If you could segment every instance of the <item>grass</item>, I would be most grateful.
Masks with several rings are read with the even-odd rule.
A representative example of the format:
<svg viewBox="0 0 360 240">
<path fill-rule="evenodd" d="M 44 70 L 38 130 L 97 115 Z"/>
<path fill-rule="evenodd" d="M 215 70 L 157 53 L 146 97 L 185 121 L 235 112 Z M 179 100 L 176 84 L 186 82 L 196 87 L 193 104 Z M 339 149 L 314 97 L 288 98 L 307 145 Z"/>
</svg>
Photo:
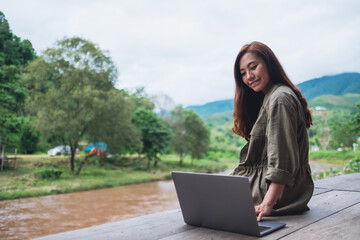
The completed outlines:
<svg viewBox="0 0 360 240">
<path fill-rule="evenodd" d="M 314 180 L 317 180 L 329 177 L 340 176 L 338 175 L 360 172 L 360 152 L 358 151 L 355 152 L 351 151 L 332 151 L 324 151 L 310 152 L 309 155 L 310 160 L 320 162 L 338 164 L 345 167 L 341 168 L 343 169 L 331 168 L 321 172 L 313 171 L 312 176 Z"/>
<path fill-rule="evenodd" d="M 343 164 L 355 158 L 360 158 L 360 151 L 352 152 L 354 151 L 337 151 L 334 150 L 330 151 L 318 151 L 310 152 L 309 155 L 309 159 L 311 160 L 329 163 Z"/>
<path fill-rule="evenodd" d="M 28 155 L 18 155 L 18 167 L 15 171 L 11 166 L 0 172 L 0 200 L 15 199 L 20 198 L 81 191 L 154 181 L 167 179 L 171 179 L 171 171 L 210 172 L 208 173 L 221 172 L 236 167 L 238 160 L 238 152 L 209 152 L 208 159 L 196 160 L 192 160 L 189 158 L 185 158 L 182 166 L 179 166 L 179 159 L 177 155 L 168 155 L 162 156 L 157 168 L 146 169 L 147 163 L 145 159 L 132 156 L 121 157 L 116 157 L 112 159 L 100 166 L 98 160 L 94 159 L 88 162 L 83 168 L 80 175 L 70 174 L 68 166 L 69 164 L 69 157 L 63 156 L 50 157 L 44 154 Z M 323 172 L 317 172 L 313 174 L 314 180 L 341 174 L 359 171 L 359 166 L 360 152 L 318 151 L 320 152 L 310 152 L 309 156 L 311 160 L 330 163 L 335 163 L 348 164 L 348 166 L 342 170 L 334 169 L 327 170 Z M 81 160 L 84 156 L 77 156 L 76 165 L 77 167 Z M 58 177 L 51 175 L 56 172 L 62 172 Z"/>
<path fill-rule="evenodd" d="M 157 168 L 146 169 L 146 162 L 143 158 L 134 163 L 130 163 L 133 157 L 121 158 L 116 158 L 100 166 L 98 160 L 93 160 L 86 164 L 79 175 L 69 174 L 69 157 L 63 156 L 51 157 L 44 155 L 19 155 L 18 166 L 15 171 L 11 166 L 0 172 L 0 200 L 15 199 L 20 198 L 72 192 L 112 187 L 131 184 L 162 180 L 171 178 L 171 171 L 175 170 L 180 171 L 207 172 L 220 172 L 233 167 L 236 165 L 236 160 L 208 160 L 204 159 L 191 161 L 189 158 L 185 158 L 182 166 L 179 166 L 179 160 L 177 155 L 168 155 L 162 156 Z M 62 172 L 58 178 L 50 176 L 52 172 Z M 80 159 L 78 158 L 75 166 L 79 165 Z"/>
</svg>

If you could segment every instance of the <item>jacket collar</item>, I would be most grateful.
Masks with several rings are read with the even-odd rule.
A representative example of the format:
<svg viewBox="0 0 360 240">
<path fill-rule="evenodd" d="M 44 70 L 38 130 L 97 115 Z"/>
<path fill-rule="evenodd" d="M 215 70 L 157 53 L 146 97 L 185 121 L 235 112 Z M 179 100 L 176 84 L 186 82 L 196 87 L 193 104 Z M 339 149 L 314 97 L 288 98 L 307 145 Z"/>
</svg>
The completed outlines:
<svg viewBox="0 0 360 240">
<path fill-rule="evenodd" d="M 275 90 L 281 86 L 283 85 L 276 83 L 272 85 L 269 90 L 265 95 L 264 99 L 263 100 L 263 106 L 266 105 L 268 100 L 269 100 L 269 98 Z"/>
</svg>

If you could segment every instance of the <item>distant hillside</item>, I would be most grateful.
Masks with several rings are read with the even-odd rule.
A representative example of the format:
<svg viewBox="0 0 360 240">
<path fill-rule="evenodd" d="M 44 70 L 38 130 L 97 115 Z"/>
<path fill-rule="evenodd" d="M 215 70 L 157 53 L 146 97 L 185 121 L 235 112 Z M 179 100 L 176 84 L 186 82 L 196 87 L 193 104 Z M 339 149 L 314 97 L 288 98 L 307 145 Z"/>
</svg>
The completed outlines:
<svg viewBox="0 0 360 240">
<path fill-rule="evenodd" d="M 211 127 L 215 126 L 219 126 L 224 124 L 228 122 L 233 120 L 232 114 L 232 110 L 230 111 L 228 111 L 219 113 L 215 113 L 206 117 L 205 120 L 206 124 Z"/>
<path fill-rule="evenodd" d="M 219 101 L 216 101 L 212 102 L 199 106 L 189 106 L 185 109 L 191 109 L 195 111 L 200 117 L 204 119 L 215 113 L 220 113 L 228 111 L 232 111 L 233 107 L 233 100 L 223 100 Z"/>
<path fill-rule="evenodd" d="M 320 106 L 324 107 L 328 109 L 339 109 L 352 111 L 356 110 L 355 104 L 360 102 L 360 94 L 347 94 L 343 96 L 325 95 L 320 96 L 316 97 L 310 101 L 309 102 L 309 106 L 312 107 Z"/>
<path fill-rule="evenodd" d="M 342 96 L 348 93 L 360 93 L 360 73 L 343 73 L 338 75 L 326 76 L 310 80 L 302 83 L 298 84 L 298 86 L 308 101 L 318 96 L 325 95 L 329 95 Z"/>
<path fill-rule="evenodd" d="M 327 109 L 338 109 L 350 111 L 356 111 L 356 104 L 360 102 L 360 94 L 347 93 L 343 96 L 325 95 L 320 96 L 316 97 L 308 102 L 309 107 L 315 107 L 319 106 L 324 107 Z M 208 126 L 212 127 L 216 126 L 220 126 L 228 122 L 233 120 L 232 117 L 232 110 L 229 111 L 219 112 L 207 115 L 203 118 L 208 125 Z M 228 100 L 228 101 L 232 103 L 232 100 Z"/>
<path fill-rule="evenodd" d="M 321 77 L 304 82 L 298 85 L 298 86 L 308 101 L 310 106 L 323 106 L 329 108 L 343 108 L 348 110 L 352 110 L 354 104 L 360 101 L 358 97 L 360 93 L 360 73 L 343 73 L 337 75 Z M 217 123 L 223 122 L 227 119 L 231 118 L 231 114 L 233 107 L 233 99 L 216 101 L 199 106 L 188 106 L 187 109 L 191 109 L 198 113 L 201 118 L 207 120 L 208 124 L 213 125 Z M 316 98 L 322 95 L 334 95 L 332 96 L 327 96 Z M 334 96 L 343 96 L 343 98 L 337 98 Z"/>
</svg>

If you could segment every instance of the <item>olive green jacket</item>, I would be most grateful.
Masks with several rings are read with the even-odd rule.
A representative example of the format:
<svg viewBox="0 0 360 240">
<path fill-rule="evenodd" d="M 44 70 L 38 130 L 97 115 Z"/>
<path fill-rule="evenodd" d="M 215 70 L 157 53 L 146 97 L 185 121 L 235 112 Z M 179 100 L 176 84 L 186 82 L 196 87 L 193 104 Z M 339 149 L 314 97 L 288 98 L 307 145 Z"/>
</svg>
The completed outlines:
<svg viewBox="0 0 360 240">
<path fill-rule="evenodd" d="M 233 170 L 233 175 L 244 175 L 248 177 L 251 186 L 253 199 L 255 205 L 259 205 L 263 200 L 269 186 L 270 182 L 285 184 L 284 190 L 273 209 L 272 214 L 281 214 L 308 210 L 307 204 L 313 193 L 314 185 L 312 180 L 308 157 L 309 145 L 304 112 L 301 103 L 295 94 L 290 88 L 280 85 L 273 85 L 265 96 L 257 119 L 250 133 L 250 137 L 249 141 L 242 149 L 240 153 L 240 164 Z"/>
</svg>

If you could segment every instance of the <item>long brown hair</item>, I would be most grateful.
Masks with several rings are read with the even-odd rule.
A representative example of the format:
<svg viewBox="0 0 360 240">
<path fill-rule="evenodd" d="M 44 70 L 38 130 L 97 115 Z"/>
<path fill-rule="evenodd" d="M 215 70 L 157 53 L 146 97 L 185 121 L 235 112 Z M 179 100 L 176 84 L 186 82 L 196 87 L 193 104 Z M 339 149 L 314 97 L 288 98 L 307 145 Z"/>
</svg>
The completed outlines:
<svg viewBox="0 0 360 240">
<path fill-rule="evenodd" d="M 275 55 L 269 47 L 262 43 L 253 41 L 252 43 L 244 45 L 237 56 L 234 66 L 235 87 L 234 108 L 233 113 L 234 121 L 234 125 L 232 129 L 234 133 L 243 137 L 247 140 L 249 140 L 251 130 L 257 118 L 264 96 L 263 92 L 256 92 L 254 91 L 244 84 L 240 71 L 240 60 L 244 54 L 250 52 L 255 54 L 264 60 L 267 66 L 269 73 L 270 80 L 274 83 L 279 83 L 288 87 L 291 88 L 301 102 L 305 115 L 306 128 L 309 128 L 312 123 L 312 117 L 306 100 L 300 91 L 289 79 Z"/>
</svg>

